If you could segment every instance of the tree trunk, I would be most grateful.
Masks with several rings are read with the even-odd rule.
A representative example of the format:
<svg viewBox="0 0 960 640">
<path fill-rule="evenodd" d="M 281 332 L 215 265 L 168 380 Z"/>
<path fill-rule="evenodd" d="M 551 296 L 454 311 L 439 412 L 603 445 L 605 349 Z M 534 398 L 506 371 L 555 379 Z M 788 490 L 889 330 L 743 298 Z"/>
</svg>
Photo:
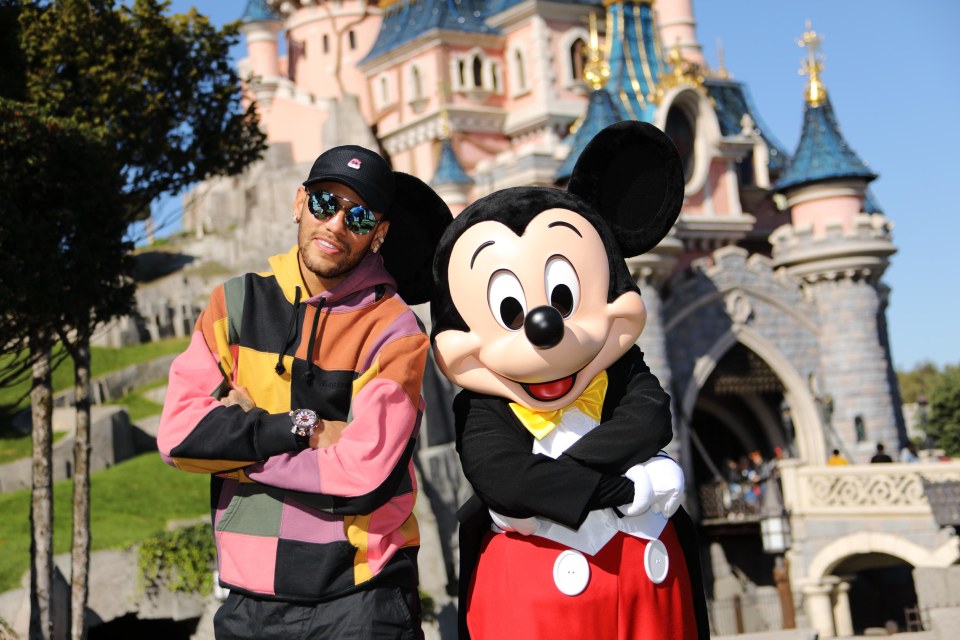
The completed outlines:
<svg viewBox="0 0 960 640">
<path fill-rule="evenodd" d="M 88 599 L 88 581 L 90 554 L 90 472 L 89 468 L 91 435 L 90 395 L 90 356 L 89 339 L 83 337 L 72 352 L 75 366 L 76 425 L 74 451 L 73 501 L 73 525 L 71 567 L 71 640 L 85 640 L 87 636 L 85 621 L 85 612 Z"/>
<path fill-rule="evenodd" d="M 30 521 L 31 525 L 31 560 L 30 619 L 29 640 L 50 640 L 53 636 L 53 527 L 52 462 L 52 406 L 51 347 L 46 335 L 33 336 L 30 343 L 33 370 L 30 396 L 32 411 L 32 489 Z"/>
</svg>

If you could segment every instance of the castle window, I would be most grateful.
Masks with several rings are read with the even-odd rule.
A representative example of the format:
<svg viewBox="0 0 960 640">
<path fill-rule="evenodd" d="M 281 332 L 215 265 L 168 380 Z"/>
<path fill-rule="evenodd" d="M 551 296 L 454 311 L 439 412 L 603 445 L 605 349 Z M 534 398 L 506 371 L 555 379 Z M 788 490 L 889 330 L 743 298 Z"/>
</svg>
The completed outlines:
<svg viewBox="0 0 960 640">
<path fill-rule="evenodd" d="M 395 104 L 397 92 L 394 88 L 393 84 L 394 80 L 387 72 L 378 76 L 374 79 L 373 92 L 374 105 L 376 109 L 383 110 L 388 108 Z"/>
<path fill-rule="evenodd" d="M 521 49 L 516 49 L 513 53 L 513 79 L 514 77 L 513 87 L 515 94 L 521 94 L 528 91 L 524 55 Z"/>
<path fill-rule="evenodd" d="M 569 48 L 571 77 L 574 81 L 582 81 L 588 54 L 588 48 L 586 42 L 581 38 L 576 38 Z"/>
<path fill-rule="evenodd" d="M 483 76 L 482 78 L 483 63 L 479 55 L 475 55 L 472 62 L 473 82 L 473 87 L 478 88 L 483 86 Z"/>
<path fill-rule="evenodd" d="M 419 66 L 415 64 L 411 66 L 409 74 L 409 96 L 410 94 L 409 105 L 414 113 L 422 113 L 426 106 L 428 101 L 424 93 L 422 73 Z"/>
<path fill-rule="evenodd" d="M 324 54 L 329 53 L 329 35 L 327 34 L 323 34 L 322 39 L 322 46 L 323 52 Z"/>
<path fill-rule="evenodd" d="M 348 33 L 348 37 L 349 47 L 352 51 L 356 49 L 356 35 L 354 30 L 350 30 Z"/>
<path fill-rule="evenodd" d="M 577 27 L 569 30 L 561 35 L 558 40 L 555 55 L 560 65 L 559 72 L 565 87 L 569 89 L 580 90 L 584 87 L 583 77 L 589 53 L 588 41 L 589 35 L 585 29 Z"/>
<path fill-rule="evenodd" d="M 451 60 L 453 80 L 452 84 L 455 91 L 467 94 L 472 100 L 483 101 L 493 93 L 498 93 L 502 92 L 503 80 L 502 71 L 497 61 L 487 56 L 483 50 L 478 47 L 466 54 L 455 58 Z"/>
<path fill-rule="evenodd" d="M 413 66 L 411 70 L 411 93 L 414 100 L 418 100 L 423 98 L 423 89 L 421 73 L 419 67 Z"/>
<path fill-rule="evenodd" d="M 689 118 L 680 108 L 674 107 L 668 113 L 666 122 L 665 131 L 674 143 L 681 158 L 683 167 L 685 180 L 689 180 L 693 170 L 694 162 L 694 152 L 695 130 Z"/>
</svg>

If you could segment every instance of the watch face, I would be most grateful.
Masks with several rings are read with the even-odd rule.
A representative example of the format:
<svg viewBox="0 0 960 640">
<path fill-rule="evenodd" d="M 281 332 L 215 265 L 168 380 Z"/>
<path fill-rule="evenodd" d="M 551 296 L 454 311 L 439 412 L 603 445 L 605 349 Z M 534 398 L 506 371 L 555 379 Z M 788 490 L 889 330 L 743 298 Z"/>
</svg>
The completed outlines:
<svg viewBox="0 0 960 640">
<path fill-rule="evenodd" d="M 293 423 L 293 424 L 299 427 L 307 428 L 316 425 L 318 420 L 317 414 L 313 410 L 305 409 L 294 410 L 291 414 Z"/>
</svg>

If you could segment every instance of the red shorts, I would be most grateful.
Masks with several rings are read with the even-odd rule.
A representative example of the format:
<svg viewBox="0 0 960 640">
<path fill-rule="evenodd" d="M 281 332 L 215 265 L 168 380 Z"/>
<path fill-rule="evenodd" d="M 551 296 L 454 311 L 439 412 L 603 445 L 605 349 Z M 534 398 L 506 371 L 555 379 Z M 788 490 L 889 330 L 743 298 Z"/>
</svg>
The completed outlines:
<svg viewBox="0 0 960 640">
<path fill-rule="evenodd" d="M 658 585 L 651 581 L 645 570 L 644 555 L 648 541 L 619 533 L 594 556 L 585 555 L 589 568 L 589 578 L 585 589 L 576 596 L 563 595 L 554 582 L 554 565 L 557 558 L 568 547 L 547 539 L 513 533 L 489 534 L 485 537 L 468 596 L 467 622 L 471 637 L 476 640 L 523 638 L 585 638 L 601 640 L 697 640 L 697 632 L 693 598 L 685 558 L 671 522 L 659 537 L 667 550 L 669 561 L 667 576 Z"/>
</svg>

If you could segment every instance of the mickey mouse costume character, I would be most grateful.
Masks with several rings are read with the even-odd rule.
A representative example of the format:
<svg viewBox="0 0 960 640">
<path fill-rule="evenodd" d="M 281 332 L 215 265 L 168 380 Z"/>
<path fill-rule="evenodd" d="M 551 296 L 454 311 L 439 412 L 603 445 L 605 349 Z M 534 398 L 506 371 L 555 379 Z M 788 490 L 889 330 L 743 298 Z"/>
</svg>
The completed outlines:
<svg viewBox="0 0 960 640">
<path fill-rule="evenodd" d="M 672 439 L 669 399 L 635 345 L 647 319 L 644 304 L 623 259 L 649 251 L 666 235 L 679 213 L 683 196 L 683 167 L 670 139 L 650 124 L 629 121 L 610 126 L 594 138 L 577 161 L 567 191 L 541 187 L 508 188 L 478 200 L 456 217 L 441 239 L 434 263 L 433 342 L 438 364 L 448 378 L 465 389 L 454 400 L 458 448 L 464 472 L 477 494 L 461 510 L 460 637 L 511 638 L 688 639 L 710 637 L 693 523 L 678 505 L 684 482 L 679 467 L 660 450 Z"/>
</svg>

